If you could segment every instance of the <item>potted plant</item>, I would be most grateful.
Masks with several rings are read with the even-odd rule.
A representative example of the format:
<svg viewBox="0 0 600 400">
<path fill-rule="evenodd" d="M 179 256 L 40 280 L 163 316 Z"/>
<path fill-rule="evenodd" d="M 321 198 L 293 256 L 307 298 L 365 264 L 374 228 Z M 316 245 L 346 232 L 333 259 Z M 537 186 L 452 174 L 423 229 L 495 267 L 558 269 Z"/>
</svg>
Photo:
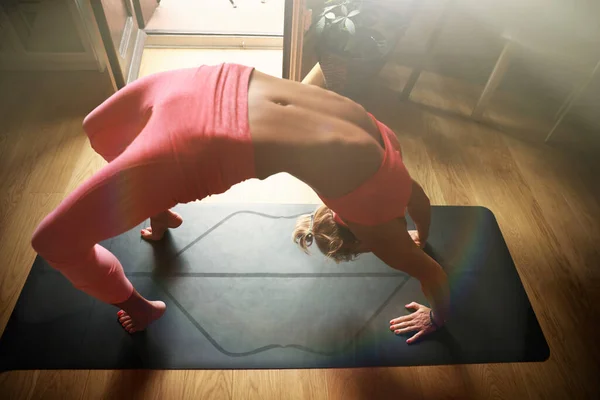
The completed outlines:
<svg viewBox="0 0 600 400">
<path fill-rule="evenodd" d="M 338 93 L 343 93 L 347 91 L 349 85 L 366 82 L 372 77 L 378 74 L 384 64 L 388 54 L 393 50 L 401 32 L 405 29 L 406 22 L 401 13 L 375 0 L 326 0 L 324 8 L 313 23 L 310 30 L 314 32 L 317 43 L 316 50 L 318 59 L 325 78 L 327 88 Z"/>
</svg>

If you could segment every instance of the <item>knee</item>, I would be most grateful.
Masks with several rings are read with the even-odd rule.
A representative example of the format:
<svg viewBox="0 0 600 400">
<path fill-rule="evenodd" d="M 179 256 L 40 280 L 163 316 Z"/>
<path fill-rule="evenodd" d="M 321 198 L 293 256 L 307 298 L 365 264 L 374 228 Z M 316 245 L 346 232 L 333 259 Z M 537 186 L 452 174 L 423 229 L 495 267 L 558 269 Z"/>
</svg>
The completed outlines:
<svg viewBox="0 0 600 400">
<path fill-rule="evenodd" d="M 42 221 L 34 231 L 31 238 L 31 246 L 39 255 L 45 258 L 59 247 L 58 239 L 60 238 L 60 234 L 48 216 L 47 218 Z"/>
<path fill-rule="evenodd" d="M 34 250 L 40 255 L 44 254 L 48 241 L 48 236 L 44 227 L 40 224 L 34 231 L 31 240 L 31 245 Z"/>
<path fill-rule="evenodd" d="M 74 228 L 62 225 L 54 221 L 49 217 L 38 226 L 33 233 L 30 242 L 32 247 L 35 252 L 53 267 L 62 270 L 59 266 L 87 256 L 90 246 L 85 245 L 72 234 L 68 233 Z"/>
<path fill-rule="evenodd" d="M 102 104 L 95 109 L 90 112 L 83 120 L 82 125 L 83 130 L 90 140 L 95 136 L 95 134 L 102 122 L 102 119 L 100 115 L 98 115 L 102 113 Z"/>
</svg>

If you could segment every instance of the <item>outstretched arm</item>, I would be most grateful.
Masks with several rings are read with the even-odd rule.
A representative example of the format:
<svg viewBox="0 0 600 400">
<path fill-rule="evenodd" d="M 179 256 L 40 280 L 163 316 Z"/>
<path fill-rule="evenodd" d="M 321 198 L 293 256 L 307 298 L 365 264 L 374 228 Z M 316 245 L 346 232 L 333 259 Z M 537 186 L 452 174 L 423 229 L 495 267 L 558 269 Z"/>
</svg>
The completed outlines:
<svg viewBox="0 0 600 400">
<path fill-rule="evenodd" d="M 404 272 L 414 277 L 420 281 L 423 292 L 432 306 L 434 325 L 430 321 L 429 308 L 416 304 L 412 304 L 417 311 L 409 315 L 391 321 L 392 330 L 402 333 L 417 331 L 417 333 L 406 341 L 410 344 L 423 335 L 436 330 L 436 326 L 441 327 L 448 318 L 450 303 L 450 293 L 447 276 L 441 266 L 414 243 L 406 229 L 406 221 L 402 219 L 398 219 L 376 226 L 367 226 L 351 223 L 347 224 L 350 229 L 366 248 L 391 267 Z"/>
<path fill-rule="evenodd" d="M 414 222 L 416 226 L 421 245 L 424 245 L 428 238 L 431 218 L 431 208 L 430 201 L 423 189 L 414 179 L 412 182 L 412 187 L 411 196 L 407 207 L 408 213 Z"/>
</svg>

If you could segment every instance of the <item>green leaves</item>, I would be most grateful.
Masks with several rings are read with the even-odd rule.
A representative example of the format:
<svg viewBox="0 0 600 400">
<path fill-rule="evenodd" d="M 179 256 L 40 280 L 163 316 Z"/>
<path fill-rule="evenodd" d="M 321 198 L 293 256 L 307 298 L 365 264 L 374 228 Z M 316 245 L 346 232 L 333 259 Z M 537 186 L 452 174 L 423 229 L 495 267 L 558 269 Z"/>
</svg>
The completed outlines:
<svg viewBox="0 0 600 400">
<path fill-rule="evenodd" d="M 401 23 L 402 21 L 378 2 L 369 0 L 326 0 L 323 10 L 312 27 L 318 36 L 319 46 L 327 51 L 351 57 L 368 57 L 385 53 L 389 44 L 381 31 L 393 30 L 394 26 Z"/>
<path fill-rule="evenodd" d="M 331 11 L 340 6 L 338 5 L 332 5 L 334 6 L 329 6 L 324 8 L 323 13 L 326 13 Z"/>
<path fill-rule="evenodd" d="M 319 19 L 315 25 L 315 30 L 319 36 L 320 35 L 323 33 L 325 27 L 326 21 L 325 17 L 323 17 Z"/>
<path fill-rule="evenodd" d="M 349 18 L 345 18 L 345 20 L 344 22 L 346 30 L 351 34 L 349 35 L 354 35 L 356 32 L 356 28 L 354 22 Z"/>
</svg>

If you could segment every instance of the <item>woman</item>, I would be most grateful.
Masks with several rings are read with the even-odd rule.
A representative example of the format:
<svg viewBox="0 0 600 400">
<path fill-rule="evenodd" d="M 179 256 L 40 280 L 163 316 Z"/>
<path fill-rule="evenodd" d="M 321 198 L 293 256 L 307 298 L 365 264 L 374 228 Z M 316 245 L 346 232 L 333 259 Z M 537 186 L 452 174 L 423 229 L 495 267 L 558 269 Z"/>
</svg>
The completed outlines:
<svg viewBox="0 0 600 400">
<path fill-rule="evenodd" d="M 128 332 L 141 331 L 165 312 L 165 304 L 160 301 L 149 301 L 141 296 L 126 277 L 118 259 L 97 243 L 126 232 L 150 217 L 150 226 L 140 233 L 146 240 L 159 240 L 167 229 L 180 226 L 182 218 L 170 210 L 173 206 L 224 192 L 233 185 L 251 178 L 263 179 L 285 171 L 310 185 L 337 214 L 322 207 L 304 233 L 301 220 L 297 235 L 301 243 L 308 243 L 313 236 L 321 247 L 326 235 L 343 239 L 343 246 L 331 248 L 333 257 L 370 250 L 392 267 L 406 272 L 420 280 L 425 294 L 431 299 L 433 310 L 413 303 L 416 313 L 391 321 L 390 329 L 397 333 L 418 331 L 408 342 L 441 326 L 446 318 L 449 299 L 446 276 L 440 266 L 414 243 L 425 243 L 429 221 L 428 200 L 420 187 L 412 181 L 402 163 L 398 144 L 392 132 L 350 100 L 317 87 L 275 78 L 241 65 L 224 64 L 159 73 L 135 81 L 113 95 L 85 118 L 83 125 L 91 144 L 109 163 L 74 191 L 40 223 L 32 238 L 32 246 L 50 265 L 57 269 L 79 289 L 104 302 L 117 306 L 119 321 Z M 417 223 L 419 230 L 411 239 L 403 219 L 405 207 Z"/>
</svg>

